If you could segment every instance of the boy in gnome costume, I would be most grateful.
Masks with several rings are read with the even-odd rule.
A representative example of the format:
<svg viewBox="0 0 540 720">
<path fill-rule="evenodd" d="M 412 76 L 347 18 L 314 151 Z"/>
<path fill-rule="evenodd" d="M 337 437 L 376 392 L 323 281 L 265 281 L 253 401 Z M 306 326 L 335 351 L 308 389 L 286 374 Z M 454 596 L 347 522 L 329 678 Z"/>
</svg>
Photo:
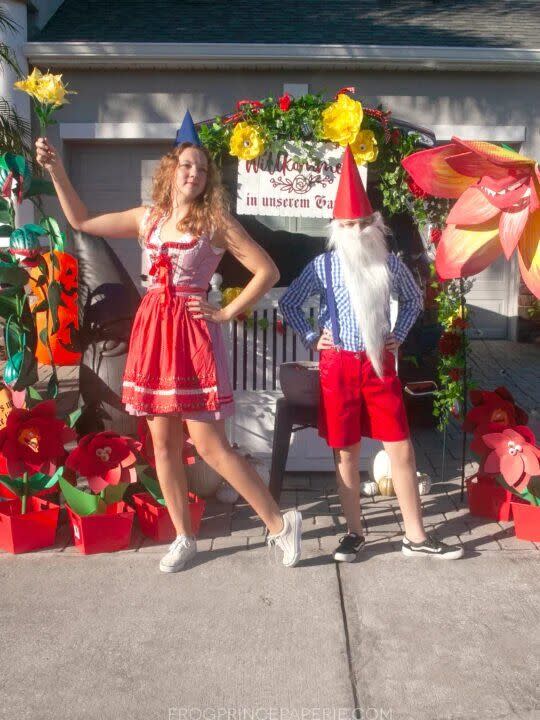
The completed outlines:
<svg viewBox="0 0 540 720">
<path fill-rule="evenodd" d="M 432 556 L 454 560 L 464 554 L 461 546 L 450 546 L 427 534 L 423 527 L 414 453 L 403 402 L 401 385 L 395 371 L 395 352 L 406 337 L 422 308 L 422 296 L 408 269 L 396 255 L 388 251 L 386 241 L 388 231 L 379 212 L 373 211 L 360 177 L 351 150 L 346 147 L 326 252 L 312 260 L 290 286 L 279 303 L 284 318 L 299 336 L 306 347 L 320 352 L 320 388 L 319 433 L 334 451 L 338 489 L 348 529 L 334 553 L 334 560 L 353 562 L 365 544 L 361 526 L 359 460 L 361 437 L 368 437 L 382 441 L 391 461 L 392 477 L 404 521 L 405 535 L 402 541 L 402 553 L 408 557 Z M 314 332 L 301 308 L 309 296 L 320 295 L 319 332 Z M 390 294 L 397 295 L 399 308 L 394 330 L 390 326 Z"/>
</svg>

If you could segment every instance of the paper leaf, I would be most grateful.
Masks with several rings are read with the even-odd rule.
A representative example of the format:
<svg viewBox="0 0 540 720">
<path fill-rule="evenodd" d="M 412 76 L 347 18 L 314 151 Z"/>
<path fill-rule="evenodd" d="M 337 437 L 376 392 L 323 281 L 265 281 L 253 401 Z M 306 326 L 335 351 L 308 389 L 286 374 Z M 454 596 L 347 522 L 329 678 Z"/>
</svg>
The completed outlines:
<svg viewBox="0 0 540 720">
<path fill-rule="evenodd" d="M 82 408 L 80 408 L 70 413 L 66 419 L 66 424 L 71 428 L 75 427 L 76 424 L 80 417 L 82 413 Z"/>
<path fill-rule="evenodd" d="M 157 480 L 144 472 L 139 473 L 139 478 L 147 490 L 157 502 L 164 506 L 165 506 L 165 501 L 161 489 Z"/>
<path fill-rule="evenodd" d="M 103 499 L 107 505 L 121 501 L 123 499 L 126 489 L 129 485 L 129 483 L 120 483 L 117 485 L 108 485 L 103 492 Z"/>
<path fill-rule="evenodd" d="M 104 514 L 106 507 L 105 502 L 98 496 L 80 490 L 69 483 L 62 477 L 59 480 L 59 484 L 66 502 L 73 511 L 80 516 L 84 516 L 96 514 Z"/>
</svg>

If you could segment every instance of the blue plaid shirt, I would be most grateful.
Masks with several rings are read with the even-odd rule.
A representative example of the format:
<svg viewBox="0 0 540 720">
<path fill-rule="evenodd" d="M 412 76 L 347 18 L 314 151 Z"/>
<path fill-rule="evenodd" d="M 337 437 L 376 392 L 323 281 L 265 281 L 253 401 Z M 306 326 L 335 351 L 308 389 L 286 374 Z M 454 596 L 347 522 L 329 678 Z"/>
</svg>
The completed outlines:
<svg viewBox="0 0 540 720">
<path fill-rule="evenodd" d="M 307 320 L 302 308 L 308 297 L 319 294 L 320 306 L 318 317 L 318 327 L 332 331 L 329 309 L 327 304 L 324 254 L 320 254 L 308 264 L 298 278 L 294 280 L 279 301 L 279 307 L 285 320 L 299 336 L 305 346 L 309 349 L 319 337 L 320 332 L 316 332 Z M 423 307 L 423 296 L 408 268 L 394 253 L 388 253 L 388 265 L 391 276 L 391 292 L 398 297 L 398 313 L 393 333 L 399 343 L 403 342 Z M 335 252 L 331 252 L 331 270 L 339 327 L 340 338 L 343 349 L 355 352 L 366 350 L 351 304 L 348 291 L 344 284 L 343 274 L 339 258 Z"/>
</svg>

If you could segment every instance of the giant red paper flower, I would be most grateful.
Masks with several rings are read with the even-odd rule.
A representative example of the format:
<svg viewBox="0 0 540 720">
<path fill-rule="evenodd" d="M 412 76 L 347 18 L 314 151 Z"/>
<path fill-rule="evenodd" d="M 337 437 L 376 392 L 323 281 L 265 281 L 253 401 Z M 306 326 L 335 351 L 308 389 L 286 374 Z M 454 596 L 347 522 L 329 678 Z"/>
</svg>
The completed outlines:
<svg viewBox="0 0 540 720">
<path fill-rule="evenodd" d="M 31 474 L 39 472 L 52 475 L 65 458 L 66 453 L 64 445 L 75 437 L 75 432 L 66 426 L 64 422 L 56 418 L 56 403 L 52 400 L 39 403 L 31 409 L 13 408 L 8 415 L 6 425 L 0 432 L 0 454 L 4 459 L 10 476 L 16 478 L 27 472 Z"/>
<path fill-rule="evenodd" d="M 510 149 L 479 141 L 463 141 L 454 137 L 450 144 L 412 154 L 402 161 L 403 166 L 421 189 L 432 195 L 457 200 L 449 214 L 441 240 L 437 247 L 435 265 L 440 278 L 447 279 L 474 275 L 485 269 L 503 253 L 509 259 L 517 247 L 520 269 L 525 283 L 536 297 L 540 297 L 540 170 L 535 160 L 525 157 Z"/>
<path fill-rule="evenodd" d="M 532 476 L 540 475 L 540 449 L 536 447 L 535 436 L 529 428 L 520 427 L 518 433 L 517 428 L 508 428 L 499 433 L 489 433 L 484 435 L 482 439 L 486 446 L 492 450 L 483 463 L 481 471 L 492 474 L 501 474 L 505 482 L 519 492 L 525 490 Z"/>
<path fill-rule="evenodd" d="M 459 334 L 452 332 L 445 332 L 440 337 L 438 345 L 439 353 L 443 356 L 451 356 L 456 354 L 460 351 L 462 344 L 461 336 Z"/>
<path fill-rule="evenodd" d="M 140 450 L 141 444 L 129 437 L 120 435 L 112 431 L 104 431 L 97 433 L 91 433 L 81 438 L 78 445 L 69 455 L 66 461 L 66 467 L 76 472 L 87 479 L 90 489 L 95 493 L 99 493 L 108 485 L 117 485 L 121 482 L 132 482 L 136 480 L 136 453 Z"/>
<path fill-rule="evenodd" d="M 488 426 L 495 424 L 499 430 L 513 425 L 526 425 L 528 417 L 524 410 L 517 406 L 511 393 L 504 387 L 500 387 L 494 391 L 472 390 L 470 396 L 473 407 L 469 410 L 464 420 L 463 429 L 467 432 L 473 432 L 477 435 L 481 435 L 488 431 Z"/>
</svg>

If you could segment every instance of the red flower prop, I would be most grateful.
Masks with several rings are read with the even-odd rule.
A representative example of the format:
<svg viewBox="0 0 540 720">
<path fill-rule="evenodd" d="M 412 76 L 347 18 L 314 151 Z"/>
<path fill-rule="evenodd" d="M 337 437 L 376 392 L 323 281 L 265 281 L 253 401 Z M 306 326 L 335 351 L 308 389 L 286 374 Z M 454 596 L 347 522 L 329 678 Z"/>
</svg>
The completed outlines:
<svg viewBox="0 0 540 720">
<path fill-rule="evenodd" d="M 25 473 L 33 474 L 40 472 L 49 475 L 53 475 L 58 465 L 62 463 L 66 455 L 64 444 L 75 438 L 75 431 L 67 427 L 63 421 L 56 418 L 56 403 L 52 400 L 39 403 L 31 410 L 14 407 L 8 415 L 6 425 L 0 432 L 0 455 L 5 459 L 9 475 L 14 478 L 19 477 Z"/>
<path fill-rule="evenodd" d="M 438 246 L 435 262 L 437 271 L 442 278 L 447 279 L 477 275 L 503 254 L 508 261 L 516 249 L 523 280 L 534 295 L 540 298 L 540 168 L 536 162 L 510 149 L 479 141 L 464 141 L 454 137 L 450 144 L 411 154 L 402 161 L 403 166 L 421 190 L 431 195 L 457 200 L 449 213 L 441 241 Z"/>
<path fill-rule="evenodd" d="M 434 245 L 437 246 L 441 239 L 442 235 L 442 231 L 441 229 L 436 227 L 432 227 L 430 231 L 429 241 Z"/>
<path fill-rule="evenodd" d="M 540 475 L 540 450 L 536 446 L 536 442 L 533 434 L 528 428 L 520 427 L 518 433 L 517 428 L 508 428 L 499 433 L 490 433 L 483 435 L 482 439 L 486 446 L 492 450 L 485 460 L 482 469 L 485 473 L 496 474 L 501 474 L 505 482 L 519 492 L 524 492 L 532 476 Z"/>
<path fill-rule="evenodd" d="M 281 335 L 285 335 L 285 330 L 283 322 L 281 319 L 277 319 L 277 320 L 275 324 L 276 332 Z"/>
<path fill-rule="evenodd" d="M 462 370 L 459 368 L 451 368 L 448 373 L 451 380 L 455 382 L 459 381 L 462 377 Z"/>
<path fill-rule="evenodd" d="M 411 177 L 407 177 L 406 180 L 409 190 L 414 197 L 421 199 L 428 197 L 428 193 L 425 192 Z"/>
<path fill-rule="evenodd" d="M 459 334 L 452 332 L 444 332 L 439 341 L 438 347 L 441 355 L 448 356 L 456 355 L 460 350 L 462 343 L 461 337 Z"/>
<path fill-rule="evenodd" d="M 121 436 L 111 430 L 97 433 L 91 433 L 81 438 L 78 445 L 69 455 L 66 461 L 66 467 L 87 478 L 88 483 L 92 492 L 99 493 L 108 485 L 117 485 L 121 482 L 131 482 L 136 480 L 136 453 L 140 450 L 141 444 L 129 437 Z"/>
<path fill-rule="evenodd" d="M 468 326 L 468 322 L 462 318 L 458 317 L 454 317 L 452 321 L 451 326 L 453 329 L 460 330 L 465 330 Z"/>
<path fill-rule="evenodd" d="M 290 108 L 292 100 L 292 99 L 288 93 L 287 93 L 280 97 L 278 102 L 280 110 L 287 112 Z"/>
<path fill-rule="evenodd" d="M 155 469 L 155 459 L 153 445 L 151 435 L 146 421 L 141 419 L 138 424 L 137 432 L 141 447 L 141 453 L 146 463 Z M 195 447 L 191 438 L 185 422 L 183 424 L 183 436 L 182 461 L 184 465 L 190 465 L 196 463 L 196 455 Z"/>
<path fill-rule="evenodd" d="M 473 432 L 482 435 L 488 431 L 488 425 L 497 425 L 499 430 L 510 426 L 525 425 L 528 420 L 527 414 L 516 405 L 512 395 L 506 388 L 500 387 L 493 391 L 482 391 L 472 390 L 469 395 L 473 406 L 466 415 L 463 428 L 467 432 Z"/>
</svg>

